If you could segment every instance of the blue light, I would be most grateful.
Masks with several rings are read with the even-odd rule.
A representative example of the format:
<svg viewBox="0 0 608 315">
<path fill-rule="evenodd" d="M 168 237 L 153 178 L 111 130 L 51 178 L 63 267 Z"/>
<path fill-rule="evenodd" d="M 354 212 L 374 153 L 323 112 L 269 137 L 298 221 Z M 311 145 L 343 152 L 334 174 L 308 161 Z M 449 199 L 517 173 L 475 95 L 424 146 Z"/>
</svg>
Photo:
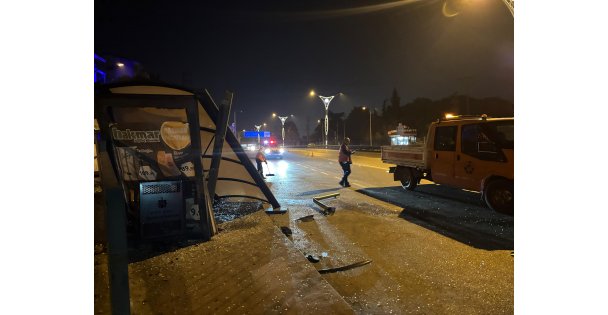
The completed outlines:
<svg viewBox="0 0 608 315">
<path fill-rule="evenodd" d="M 106 73 L 103 71 L 96 68 L 95 69 L 94 83 L 100 82 L 101 83 L 105 83 L 106 79 Z"/>
<path fill-rule="evenodd" d="M 95 59 L 105 63 L 106 61 L 105 59 L 101 57 L 96 54 L 94 54 L 94 57 Z"/>
<path fill-rule="evenodd" d="M 256 131 L 246 131 L 243 133 L 243 137 L 246 138 L 257 138 L 258 136 L 262 138 L 269 138 L 271 134 L 271 132 L 265 131 L 260 131 L 259 133 Z"/>
<path fill-rule="evenodd" d="M 248 138 L 257 138 L 258 136 L 258 132 L 256 131 L 245 131 L 243 135 L 243 137 Z"/>
</svg>

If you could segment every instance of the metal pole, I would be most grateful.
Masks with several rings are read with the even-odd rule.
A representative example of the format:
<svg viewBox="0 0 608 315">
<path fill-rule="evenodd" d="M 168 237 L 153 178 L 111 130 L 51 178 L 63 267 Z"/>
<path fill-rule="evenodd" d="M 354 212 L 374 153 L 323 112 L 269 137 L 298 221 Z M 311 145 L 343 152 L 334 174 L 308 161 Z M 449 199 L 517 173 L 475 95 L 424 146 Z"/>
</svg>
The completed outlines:
<svg viewBox="0 0 608 315">
<path fill-rule="evenodd" d="M 285 146 L 285 142 L 284 141 L 285 135 L 284 124 L 286 120 L 289 116 L 278 116 L 281 121 L 282 125 L 282 133 L 283 147 Z"/>
<path fill-rule="evenodd" d="M 371 121 L 372 117 L 372 113 L 371 115 L 372 111 L 370 107 L 369 115 L 370 114 L 369 124 L 370 130 L 370 147 L 372 147 L 373 146 L 372 141 L 372 123 Z"/>
<path fill-rule="evenodd" d="M 258 136 L 258 145 L 261 145 L 260 133 L 260 129 L 262 125 L 254 125 L 255 129 L 256 128 Z"/>
<path fill-rule="evenodd" d="M 220 106 L 218 118 L 216 122 L 216 128 L 214 145 L 213 149 L 211 165 L 210 165 L 208 177 L 208 186 L 209 194 L 212 199 L 215 195 L 215 191 L 217 179 L 219 173 L 219 169 L 223 146 L 227 128 L 233 95 L 230 91 L 226 91 L 224 99 Z"/>
<path fill-rule="evenodd" d="M 331 101 L 335 96 L 326 97 L 324 96 L 319 95 L 319 98 L 323 101 L 325 108 L 325 124 L 324 128 L 325 134 L 325 145 L 327 148 L 328 140 L 328 108 Z"/>
<path fill-rule="evenodd" d="M 126 225 L 126 207 L 123 192 L 113 171 L 108 152 L 105 150 L 106 142 L 101 140 L 98 156 L 103 189 L 106 197 L 106 222 L 108 254 L 108 263 L 110 295 L 111 309 L 113 314 L 130 314 L 130 299 L 129 286 L 128 263 L 128 251 Z"/>
<path fill-rule="evenodd" d="M 326 106 L 325 115 L 325 145 L 327 148 L 328 143 L 328 139 L 327 141 L 328 135 L 328 106 Z"/>
</svg>

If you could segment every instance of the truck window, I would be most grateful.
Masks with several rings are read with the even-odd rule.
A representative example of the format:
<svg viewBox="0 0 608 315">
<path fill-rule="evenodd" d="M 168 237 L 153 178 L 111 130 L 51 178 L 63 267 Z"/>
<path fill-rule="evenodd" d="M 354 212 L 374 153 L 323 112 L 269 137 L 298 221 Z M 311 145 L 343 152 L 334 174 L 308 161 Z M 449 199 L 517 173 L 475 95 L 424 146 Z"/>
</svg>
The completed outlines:
<svg viewBox="0 0 608 315">
<path fill-rule="evenodd" d="M 501 149 L 513 149 L 513 122 L 501 123 L 488 123 L 463 125 L 461 129 L 461 149 L 462 153 L 475 157 L 482 160 L 493 161 L 505 161 L 505 156 Z"/>
<path fill-rule="evenodd" d="M 437 151 L 455 151 L 456 145 L 456 136 L 457 126 L 445 126 L 441 127 L 436 127 L 435 133 L 435 137 L 434 150 Z"/>
<path fill-rule="evenodd" d="M 514 121 L 498 121 L 496 122 L 491 122 L 479 125 L 482 133 L 486 135 L 489 140 L 497 145 L 501 149 L 514 149 Z"/>
</svg>

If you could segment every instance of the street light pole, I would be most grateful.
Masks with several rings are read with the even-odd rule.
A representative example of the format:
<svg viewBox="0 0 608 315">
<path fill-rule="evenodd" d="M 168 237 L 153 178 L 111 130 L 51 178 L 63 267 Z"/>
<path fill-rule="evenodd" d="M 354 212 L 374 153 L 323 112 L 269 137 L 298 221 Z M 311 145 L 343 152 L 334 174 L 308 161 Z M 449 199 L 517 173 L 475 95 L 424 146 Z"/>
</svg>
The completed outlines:
<svg viewBox="0 0 608 315">
<path fill-rule="evenodd" d="M 255 129 L 256 128 L 258 136 L 258 144 L 261 145 L 260 132 L 260 127 L 261 129 L 262 125 L 254 125 Z"/>
<path fill-rule="evenodd" d="M 370 116 L 369 120 L 370 136 L 370 147 L 374 146 L 373 145 L 372 128 L 372 113 L 370 108 L 369 112 L 369 116 Z"/>
<path fill-rule="evenodd" d="M 328 143 L 327 138 L 328 140 L 328 108 L 330 103 L 335 96 L 331 96 L 327 97 L 319 95 L 319 96 L 323 103 L 325 107 L 325 122 L 324 126 L 325 136 L 325 145 L 327 148 Z"/>
<path fill-rule="evenodd" d="M 286 120 L 289 117 L 287 116 L 283 116 L 285 117 L 279 116 L 278 116 L 281 121 L 282 125 L 282 133 L 283 147 L 285 147 L 285 143 L 284 141 L 285 135 L 284 124 Z"/>
</svg>

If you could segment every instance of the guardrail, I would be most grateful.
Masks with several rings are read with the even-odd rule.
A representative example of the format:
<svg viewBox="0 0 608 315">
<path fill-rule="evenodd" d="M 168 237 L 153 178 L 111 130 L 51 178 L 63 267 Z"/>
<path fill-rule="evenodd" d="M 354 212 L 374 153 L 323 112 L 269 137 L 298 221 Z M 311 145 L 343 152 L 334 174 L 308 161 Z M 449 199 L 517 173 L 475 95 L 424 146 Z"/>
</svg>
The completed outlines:
<svg viewBox="0 0 608 315">
<path fill-rule="evenodd" d="M 340 146 L 341 145 L 326 145 L 328 146 L 323 145 L 307 146 L 302 145 L 300 146 L 285 146 L 286 149 L 292 148 L 303 149 L 320 149 L 339 150 Z M 368 152 L 379 152 L 381 151 L 380 146 L 371 146 L 371 147 L 367 145 L 349 145 L 349 148 L 354 150 Z"/>
</svg>

